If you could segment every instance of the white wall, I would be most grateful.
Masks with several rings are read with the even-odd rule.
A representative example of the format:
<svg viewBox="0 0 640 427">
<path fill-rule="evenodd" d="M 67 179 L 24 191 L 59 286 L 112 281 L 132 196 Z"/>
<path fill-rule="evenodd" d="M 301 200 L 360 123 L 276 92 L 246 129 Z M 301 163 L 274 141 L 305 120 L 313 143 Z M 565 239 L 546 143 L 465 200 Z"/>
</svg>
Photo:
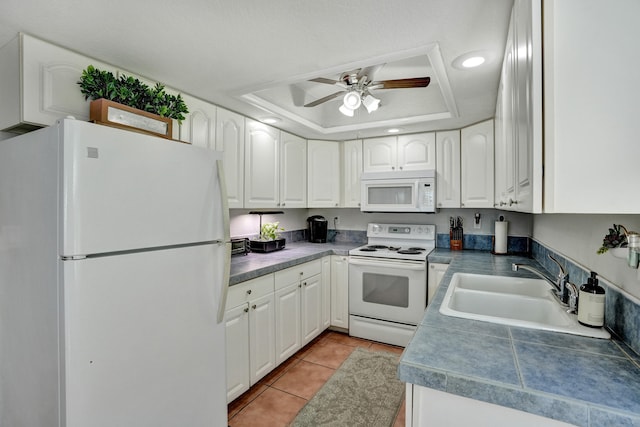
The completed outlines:
<svg viewBox="0 0 640 427">
<path fill-rule="evenodd" d="M 640 231 L 640 215 L 603 215 L 569 214 L 543 214 L 533 216 L 533 238 L 542 244 L 570 259 L 588 270 L 596 271 L 603 278 L 619 287 L 635 297 L 640 299 L 640 281 L 639 270 L 628 267 L 624 259 L 615 258 L 608 253 L 600 255 L 596 253 L 602 243 L 603 238 L 613 224 L 622 224 L 630 231 Z"/>
<path fill-rule="evenodd" d="M 441 209 L 437 214 L 412 214 L 364 213 L 357 209 L 343 208 L 339 209 L 284 209 L 284 215 L 263 215 L 263 222 L 271 222 L 278 221 L 287 231 L 307 228 L 306 217 L 313 215 L 321 215 L 329 220 L 329 229 L 335 229 L 333 218 L 339 216 L 338 230 L 366 230 L 367 224 L 371 222 L 392 223 L 427 224 L 436 224 L 436 233 L 447 233 L 449 228 L 449 216 L 463 216 L 465 234 L 481 234 L 492 235 L 494 231 L 494 223 L 502 214 L 509 223 L 509 236 L 531 236 L 533 216 L 528 214 L 513 213 L 489 209 Z M 259 219 L 257 215 L 248 215 L 249 210 L 241 209 L 232 209 L 230 213 L 231 223 L 231 236 L 238 236 L 258 233 Z M 481 213 L 481 229 L 473 229 L 473 219 L 476 212 Z"/>
</svg>

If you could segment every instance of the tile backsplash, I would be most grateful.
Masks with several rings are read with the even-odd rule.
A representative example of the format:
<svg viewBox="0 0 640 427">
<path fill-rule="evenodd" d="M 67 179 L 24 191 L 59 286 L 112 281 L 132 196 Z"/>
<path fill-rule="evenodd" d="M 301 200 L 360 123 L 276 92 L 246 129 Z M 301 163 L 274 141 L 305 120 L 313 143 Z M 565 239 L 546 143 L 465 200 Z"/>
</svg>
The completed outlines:
<svg viewBox="0 0 640 427">
<path fill-rule="evenodd" d="M 605 325 L 609 329 L 637 353 L 640 354 L 640 306 L 629 298 L 615 286 L 613 286 L 605 280 L 600 279 L 599 284 L 606 290 L 605 309 Z M 553 256 L 565 269 L 569 275 L 569 280 L 578 287 L 585 283 L 590 275 L 590 271 L 568 259 L 562 255 L 551 250 L 531 238 L 530 242 L 531 250 L 531 256 L 539 263 L 554 277 L 558 272 L 558 267 L 549 259 L 548 255 Z"/>
</svg>

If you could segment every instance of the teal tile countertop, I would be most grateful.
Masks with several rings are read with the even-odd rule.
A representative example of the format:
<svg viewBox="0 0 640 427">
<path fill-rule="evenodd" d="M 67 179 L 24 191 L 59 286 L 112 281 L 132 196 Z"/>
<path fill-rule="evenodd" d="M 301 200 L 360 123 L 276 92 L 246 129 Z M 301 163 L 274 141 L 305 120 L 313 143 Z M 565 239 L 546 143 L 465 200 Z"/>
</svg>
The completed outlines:
<svg viewBox="0 0 640 427">
<path fill-rule="evenodd" d="M 491 275 L 535 277 L 524 271 L 514 272 L 510 268 L 513 262 L 526 263 L 544 271 L 535 260 L 517 256 L 494 256 L 490 252 L 470 251 L 453 251 L 437 249 L 429 257 L 429 262 L 450 264 L 438 290 L 414 336 L 402 355 L 398 373 L 402 381 L 531 413 L 585 427 L 608 426 L 640 426 L 640 367 L 638 355 L 617 339 L 605 340 L 501 325 L 446 316 L 438 312 L 452 276 L 456 271 Z"/>
<path fill-rule="evenodd" d="M 317 259 L 321 258 L 327 255 L 348 255 L 348 250 L 362 245 L 362 243 L 322 243 L 294 242 L 292 243 L 287 243 L 285 249 L 267 253 L 250 253 L 246 255 L 242 255 L 232 256 L 230 278 L 230 286 L 270 273 Z"/>
</svg>

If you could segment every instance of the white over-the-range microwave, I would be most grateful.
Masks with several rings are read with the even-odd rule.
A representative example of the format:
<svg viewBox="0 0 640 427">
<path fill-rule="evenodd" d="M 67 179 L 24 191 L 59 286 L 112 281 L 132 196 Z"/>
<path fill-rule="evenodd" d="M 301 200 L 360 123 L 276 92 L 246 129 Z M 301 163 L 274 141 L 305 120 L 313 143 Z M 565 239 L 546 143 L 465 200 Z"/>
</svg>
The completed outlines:
<svg viewBox="0 0 640 427">
<path fill-rule="evenodd" d="M 414 171 L 368 172 L 361 173 L 361 211 L 368 212 L 411 212 L 432 213 L 436 211 L 436 182 L 434 169 Z"/>
</svg>

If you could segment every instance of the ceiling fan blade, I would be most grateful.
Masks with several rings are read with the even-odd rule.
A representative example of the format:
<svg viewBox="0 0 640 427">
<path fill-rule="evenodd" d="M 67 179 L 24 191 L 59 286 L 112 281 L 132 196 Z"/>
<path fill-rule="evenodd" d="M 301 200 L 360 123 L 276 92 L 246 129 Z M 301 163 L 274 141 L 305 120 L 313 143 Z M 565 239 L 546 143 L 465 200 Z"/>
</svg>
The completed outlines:
<svg viewBox="0 0 640 427">
<path fill-rule="evenodd" d="M 327 84 L 334 85 L 339 83 L 343 83 L 341 81 L 329 79 L 321 77 L 317 77 L 319 78 L 310 79 L 309 81 L 314 82 Z"/>
<path fill-rule="evenodd" d="M 344 91 L 340 91 L 338 92 L 337 92 L 319 99 L 304 105 L 304 107 L 313 107 L 336 98 L 344 93 Z"/>
<path fill-rule="evenodd" d="M 430 81 L 430 77 L 417 77 L 419 78 L 414 78 L 391 80 L 377 81 L 372 83 L 369 87 L 369 89 L 391 89 L 408 88 L 425 87 L 429 85 Z"/>
</svg>

